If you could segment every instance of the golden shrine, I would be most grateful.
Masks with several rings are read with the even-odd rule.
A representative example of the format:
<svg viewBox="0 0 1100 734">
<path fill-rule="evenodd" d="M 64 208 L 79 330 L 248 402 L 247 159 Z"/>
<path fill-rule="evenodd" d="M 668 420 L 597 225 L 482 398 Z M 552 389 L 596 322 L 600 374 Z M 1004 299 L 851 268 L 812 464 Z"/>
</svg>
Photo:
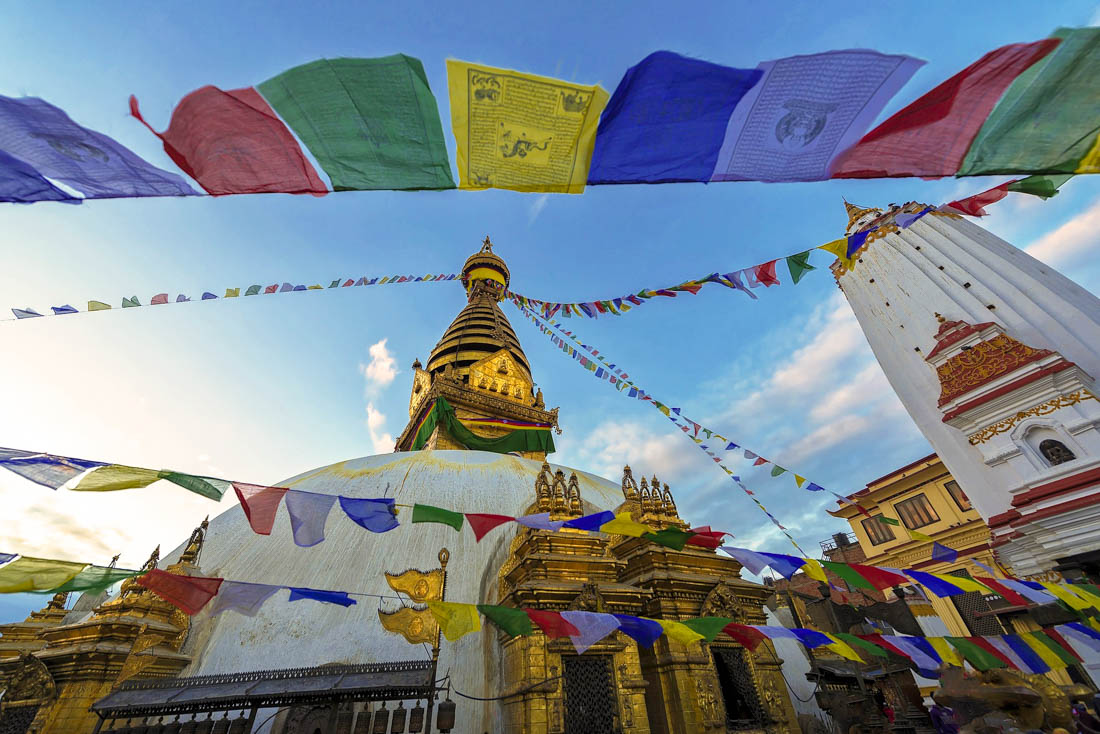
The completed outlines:
<svg viewBox="0 0 1100 734">
<path fill-rule="evenodd" d="M 523 527 L 497 530 L 481 542 L 448 526 L 402 522 L 381 540 L 349 522 L 330 518 L 321 545 L 296 548 L 287 518 L 280 513 L 269 537 L 252 534 L 238 505 L 200 527 L 171 563 L 155 554 L 146 565 L 177 573 L 398 594 L 404 601 L 397 608 L 357 605 L 346 608 L 272 598 L 252 615 L 203 612 L 191 618 L 129 580 L 114 599 L 66 611 L 58 598 L 20 624 L 0 626 L 0 684 L 9 687 L 0 709 L 0 732 L 59 734 L 124 731 L 128 734 L 188 734 L 261 731 L 265 734 L 397 734 L 416 731 L 675 734 L 702 732 L 796 732 L 800 730 L 773 645 L 765 640 L 752 653 L 722 633 L 712 642 L 681 643 L 662 635 L 648 648 L 618 630 L 579 655 L 569 638 L 548 639 L 542 632 L 512 638 L 487 622 L 480 632 L 441 645 L 438 627 L 421 602 L 444 599 L 552 611 L 594 611 L 672 621 L 714 615 L 749 624 L 767 624 L 763 605 L 773 589 L 740 578 L 741 564 L 708 548 L 686 545 L 680 551 L 631 536 Z M 426 367 L 415 362 L 408 423 L 391 455 L 354 459 L 304 473 L 279 485 L 332 495 L 378 497 L 383 488 L 400 503 L 420 502 L 513 515 L 548 513 L 551 522 L 611 509 L 655 530 L 687 527 L 668 486 L 655 477 L 636 479 L 628 466 L 618 482 L 548 463 L 558 409 L 547 410 L 519 341 L 499 306 L 508 289 L 509 270 L 487 240 L 462 268 L 468 302 L 431 352 Z"/>
</svg>

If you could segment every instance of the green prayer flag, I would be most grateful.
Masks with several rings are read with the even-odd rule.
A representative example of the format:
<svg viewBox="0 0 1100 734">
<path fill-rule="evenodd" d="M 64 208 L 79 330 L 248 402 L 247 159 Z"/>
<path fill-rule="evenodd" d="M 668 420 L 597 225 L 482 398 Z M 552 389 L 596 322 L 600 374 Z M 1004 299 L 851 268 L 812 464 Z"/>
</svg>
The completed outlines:
<svg viewBox="0 0 1100 734">
<path fill-rule="evenodd" d="M 979 671 L 984 671 L 1000 667 L 1006 667 L 1005 663 L 977 645 L 964 638 L 947 636 L 944 638 L 958 650 L 961 655 Z"/>
<path fill-rule="evenodd" d="M 90 566 L 79 572 L 75 577 L 59 586 L 46 590 L 39 590 L 35 593 L 52 594 L 66 592 L 84 592 L 89 591 L 97 593 L 104 591 L 119 581 L 139 575 L 144 572 L 138 570 L 122 569 L 98 566 Z"/>
<path fill-rule="evenodd" d="M 333 190 L 373 190 L 450 189 L 455 187 L 448 161 L 438 109 L 420 60 L 401 54 L 372 59 L 356 58 L 321 59 L 289 70 L 257 86 L 259 91 L 305 144 L 332 180 Z"/>
<path fill-rule="evenodd" d="M 262 287 L 261 285 L 252 285 L 247 288 L 245 295 L 248 296 L 257 295 L 260 291 Z"/>
<path fill-rule="evenodd" d="M 165 472 L 162 478 L 177 485 L 203 496 L 215 500 L 220 500 L 230 486 L 230 482 L 225 480 L 198 476 L 175 472 Z"/>
<path fill-rule="evenodd" d="M 682 550 L 686 544 L 688 539 L 693 537 L 694 533 L 686 532 L 677 528 L 671 527 L 667 527 L 655 533 L 651 532 L 644 534 L 643 537 L 655 543 L 678 550 Z"/>
<path fill-rule="evenodd" d="M 704 640 L 708 643 L 712 642 L 719 633 L 729 624 L 734 620 L 721 617 L 701 617 L 686 620 L 682 620 L 682 624 L 688 627 L 697 633 L 703 635 Z"/>
<path fill-rule="evenodd" d="M 1058 45 L 1018 76 L 1004 93 L 972 142 L 957 176 L 1025 172 L 1036 173 L 1074 173 L 1096 143 L 1098 130 L 1096 81 L 1100 74 L 1100 27 L 1060 28 L 1052 36 L 1062 39 Z"/>
<path fill-rule="evenodd" d="M 521 635 L 528 635 L 534 633 L 534 627 L 528 615 L 519 609 L 503 606 L 477 604 L 477 610 L 492 622 L 513 637 Z"/>
<path fill-rule="evenodd" d="M 1048 648 L 1064 662 L 1070 665 L 1075 665 L 1078 661 L 1072 654 L 1051 638 L 1042 630 L 1025 633 Z"/>
<path fill-rule="evenodd" d="M 770 473 L 772 477 L 777 477 L 786 472 L 787 470 L 777 465 L 773 465 L 773 467 Z"/>
<path fill-rule="evenodd" d="M 1065 184 L 1069 179 L 1073 178 L 1073 174 L 1059 174 L 1057 175 L 1033 175 L 1011 183 L 1005 187 L 1007 191 L 1034 195 L 1046 199 L 1057 195 L 1061 186 Z"/>
<path fill-rule="evenodd" d="M 789 256 L 785 258 L 794 284 L 798 283 L 803 275 L 807 272 L 816 269 L 814 266 L 810 265 L 808 261 L 811 251 L 809 250 L 804 252 Z"/>
<path fill-rule="evenodd" d="M 66 584 L 85 568 L 88 564 L 22 556 L 0 568 L 0 593 L 12 593 L 50 590 Z"/>
<path fill-rule="evenodd" d="M 457 531 L 461 531 L 464 521 L 464 516 L 460 513 L 428 505 L 418 503 L 414 505 L 411 523 L 439 523 L 448 525 L 452 527 Z"/>
<path fill-rule="evenodd" d="M 822 560 L 820 563 L 827 569 L 842 579 L 854 588 L 861 588 L 875 590 L 877 588 L 856 571 L 849 564 Z"/>
<path fill-rule="evenodd" d="M 831 634 L 852 646 L 875 657 L 888 658 L 889 654 L 883 648 L 868 641 L 862 639 L 852 634 L 836 632 Z"/>
<path fill-rule="evenodd" d="M 136 296 L 130 298 L 123 298 L 122 307 L 123 308 L 137 307 L 141 305 Z"/>
<path fill-rule="evenodd" d="M 894 526 L 899 526 L 900 523 L 897 519 L 885 517 L 886 516 L 878 515 L 877 518 L 879 522 L 889 525 Z"/>
</svg>

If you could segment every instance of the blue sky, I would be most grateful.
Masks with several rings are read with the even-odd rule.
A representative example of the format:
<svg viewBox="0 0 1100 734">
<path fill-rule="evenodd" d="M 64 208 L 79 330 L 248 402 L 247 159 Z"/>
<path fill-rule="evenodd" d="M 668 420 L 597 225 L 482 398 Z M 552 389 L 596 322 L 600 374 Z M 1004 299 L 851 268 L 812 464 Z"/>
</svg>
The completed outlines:
<svg viewBox="0 0 1100 734">
<path fill-rule="evenodd" d="M 455 271 L 488 233 L 511 267 L 514 289 L 547 300 L 592 300 L 751 265 L 834 240 L 847 224 L 841 197 L 870 206 L 914 199 L 935 203 L 985 189 L 992 181 L 974 179 L 594 187 L 579 197 L 505 192 L 340 193 L 321 198 L 272 195 L 214 199 L 97 201 L 81 206 L 3 206 L 1 307 L 37 307 L 178 292 L 194 294 L 256 283 L 328 283 L 337 277 Z M 521 5 L 482 2 L 475 11 L 436 3 L 192 3 L 142 6 L 47 4 L 7 8 L 0 32 L 0 94 L 41 96 L 165 169 L 176 170 L 152 135 L 127 115 L 126 96 L 136 94 L 151 125 L 163 129 L 178 98 L 200 86 L 247 87 L 315 57 L 409 55 L 422 59 L 437 100 L 453 162 L 444 61 L 448 56 L 614 88 L 626 68 L 658 48 L 741 68 L 788 55 L 854 47 L 914 55 L 928 61 L 888 107 L 887 115 L 998 45 L 1041 38 L 1057 27 L 1100 23 L 1096 2 L 897 5 L 807 2 L 764 4 L 717 2 L 672 8 L 666 3 Z M 424 359 L 465 299 L 458 284 L 446 283 L 342 290 L 0 323 L 0 445 L 271 483 L 316 466 L 372 453 L 406 424 L 412 359 Z M 571 323 L 654 395 L 731 438 L 838 491 L 850 491 L 929 450 L 894 396 L 826 269 L 823 252 L 801 284 L 769 289 L 757 302 L 721 287 L 647 306 L 622 317 Z M 568 360 L 507 306 L 549 405 L 560 405 L 563 430 L 556 461 L 618 479 L 623 463 L 669 482 L 686 517 L 735 532 L 739 543 L 784 553 L 791 548 L 723 474 L 650 407 L 627 399 Z M 122 564 L 140 564 L 158 542 L 174 547 L 204 515 L 227 509 L 169 486 L 102 496 L 50 491 L 1 473 L 2 550 L 101 563 L 120 551 Z M 1049 202 L 1014 197 L 1002 203 L 984 225 L 1054 265 L 1091 290 L 1100 287 L 1100 263 L 1088 248 L 1100 226 L 1100 182 L 1082 177 Z M 808 550 L 841 526 L 823 511 L 825 499 L 796 490 L 788 476 L 776 480 L 746 472 L 754 489 Z M 0 622 L 21 619 L 42 598 L 0 598 Z"/>
</svg>

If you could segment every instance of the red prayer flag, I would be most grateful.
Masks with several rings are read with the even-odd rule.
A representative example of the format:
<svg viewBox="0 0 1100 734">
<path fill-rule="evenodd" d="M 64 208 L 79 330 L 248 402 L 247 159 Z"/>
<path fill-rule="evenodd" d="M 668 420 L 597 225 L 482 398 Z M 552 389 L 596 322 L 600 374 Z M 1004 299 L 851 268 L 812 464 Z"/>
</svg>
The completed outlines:
<svg viewBox="0 0 1100 734">
<path fill-rule="evenodd" d="M 1003 597 L 1011 604 L 1023 606 L 1030 606 L 1031 604 L 1028 599 L 1017 593 L 995 579 L 987 577 L 975 577 L 975 580 L 985 585 Z"/>
<path fill-rule="evenodd" d="M 692 528 L 689 532 L 696 533 L 685 542 L 689 545 L 693 545 L 711 549 L 716 549 L 723 543 L 723 537 L 729 533 L 718 531 L 713 531 L 709 525 L 696 528 Z"/>
<path fill-rule="evenodd" d="M 153 296 L 150 301 L 150 305 L 159 305 L 168 303 L 168 293 L 162 293 Z"/>
<path fill-rule="evenodd" d="M 496 514 L 474 513 L 464 513 L 466 518 L 474 532 L 477 543 L 491 530 L 507 522 L 515 521 L 516 517 Z"/>
<path fill-rule="evenodd" d="M 746 648 L 750 651 L 754 651 L 757 646 L 766 638 L 762 633 L 748 625 L 734 623 L 730 623 L 723 628 L 723 632 Z"/>
<path fill-rule="evenodd" d="M 869 178 L 915 176 L 936 177 L 952 175 L 958 171 L 971 144 L 994 107 L 1010 84 L 1025 70 L 1048 53 L 1059 43 L 1059 39 L 1046 39 L 1032 43 L 1008 45 L 994 50 L 895 114 L 865 136 L 854 146 L 838 156 L 833 164 L 831 174 L 833 178 Z"/>
<path fill-rule="evenodd" d="M 1008 186 L 1018 181 L 1013 180 L 975 195 L 959 200 L 951 202 L 941 209 L 949 208 L 959 213 L 977 217 L 985 216 L 989 213 L 984 210 L 985 206 L 998 202 L 1008 195 Z"/>
<path fill-rule="evenodd" d="M 327 188 L 304 154 L 291 133 L 259 93 L 252 87 L 227 91 L 208 85 L 195 90 L 183 98 L 173 112 L 169 128 L 158 134 L 142 117 L 135 97 L 130 97 L 130 113 L 162 140 L 165 150 L 175 163 L 212 195 L 251 193 L 306 193 L 325 195 Z"/>
<path fill-rule="evenodd" d="M 551 639 L 562 637 L 579 636 L 580 631 L 557 612 L 538 610 L 526 608 L 522 609 L 536 625 Z"/>
<path fill-rule="evenodd" d="M 901 649 L 889 643 L 879 634 L 858 634 L 857 637 L 861 639 L 879 646 L 908 660 L 912 660 L 911 656 Z"/>
<path fill-rule="evenodd" d="M 697 294 L 701 289 L 701 285 L 686 283 L 680 286 L 677 286 L 677 290 L 683 290 L 691 292 L 693 295 Z"/>
<path fill-rule="evenodd" d="M 1015 664 L 1012 660 L 999 651 L 986 640 L 981 637 L 972 636 L 964 638 L 1004 663 L 1011 669 L 1020 670 L 1019 666 Z"/>
<path fill-rule="evenodd" d="M 251 527 L 256 534 L 270 535 L 279 505 L 288 489 L 286 488 L 265 486 L 234 482 L 232 485 L 239 499 L 241 505 Z"/>
<path fill-rule="evenodd" d="M 1056 629 L 1052 628 L 1044 628 L 1043 632 L 1068 652 L 1079 661 L 1083 663 L 1083 659 L 1062 635 Z"/>
<path fill-rule="evenodd" d="M 275 285 L 267 286 L 264 290 L 264 294 L 268 294 L 275 293 L 278 289 L 278 284 L 273 284 Z"/>
<path fill-rule="evenodd" d="M 152 591 L 161 598 L 177 607 L 189 615 L 197 614 L 217 593 L 223 578 L 192 577 L 173 574 L 158 569 L 154 569 L 136 578 L 138 584 Z"/>
<path fill-rule="evenodd" d="M 754 267 L 755 276 L 760 283 L 766 286 L 781 285 L 776 273 L 776 260 L 758 265 Z"/>
<path fill-rule="evenodd" d="M 758 457 L 754 463 L 753 466 L 758 466 L 763 464 L 770 463 L 766 459 L 762 457 Z"/>
<path fill-rule="evenodd" d="M 848 564 L 852 569 L 876 588 L 881 591 L 899 585 L 908 585 L 912 582 L 906 577 L 896 573 L 872 566 L 856 564 Z"/>
</svg>

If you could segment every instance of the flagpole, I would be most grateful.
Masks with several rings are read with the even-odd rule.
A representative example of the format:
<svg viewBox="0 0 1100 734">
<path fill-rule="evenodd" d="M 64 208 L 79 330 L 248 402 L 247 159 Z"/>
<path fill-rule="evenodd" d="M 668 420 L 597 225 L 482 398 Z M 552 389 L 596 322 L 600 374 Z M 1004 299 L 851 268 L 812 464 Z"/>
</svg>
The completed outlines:
<svg viewBox="0 0 1100 734">
<path fill-rule="evenodd" d="M 426 734 L 430 734 L 434 731 L 433 718 L 434 703 L 436 695 L 436 679 L 440 647 L 441 629 L 437 626 L 436 640 L 432 649 L 431 668 L 431 693 L 428 698 L 426 709 Z M 448 549 L 444 547 L 439 551 L 438 558 L 443 576 L 439 600 L 445 602 L 445 595 L 447 576 L 446 568 L 449 560 L 450 554 Z"/>
</svg>

